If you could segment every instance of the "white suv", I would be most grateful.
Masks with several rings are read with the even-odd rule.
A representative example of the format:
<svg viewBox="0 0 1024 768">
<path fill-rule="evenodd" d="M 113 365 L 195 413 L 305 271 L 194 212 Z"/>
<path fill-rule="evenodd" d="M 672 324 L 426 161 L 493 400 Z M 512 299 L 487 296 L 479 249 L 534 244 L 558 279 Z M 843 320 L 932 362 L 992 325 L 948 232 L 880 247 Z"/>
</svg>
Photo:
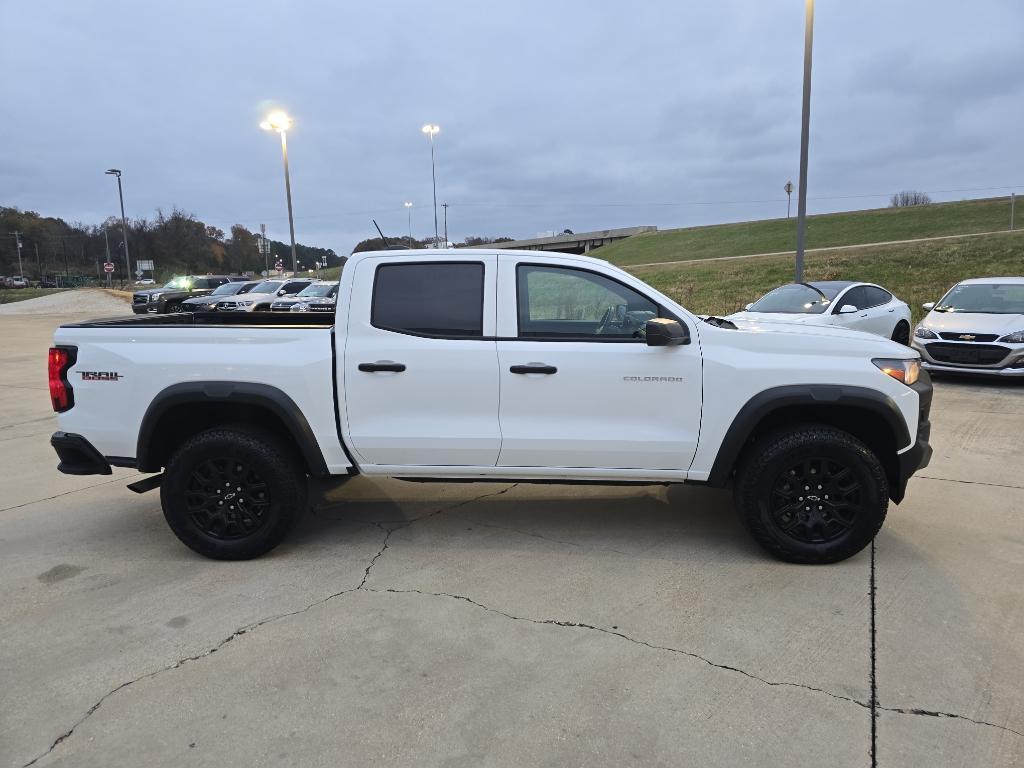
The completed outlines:
<svg viewBox="0 0 1024 768">
<path fill-rule="evenodd" d="M 272 303 L 281 297 L 295 295 L 314 282 L 311 278 L 288 279 L 279 279 L 265 280 L 243 296 L 235 297 L 217 302 L 216 311 L 270 311 Z"/>
<path fill-rule="evenodd" d="M 1003 376 L 1024 376 L 1024 277 L 993 277 L 966 280 L 957 284 L 939 301 L 922 305 L 929 313 L 914 331 L 913 347 L 921 353 L 923 366 L 929 370 Z"/>
</svg>

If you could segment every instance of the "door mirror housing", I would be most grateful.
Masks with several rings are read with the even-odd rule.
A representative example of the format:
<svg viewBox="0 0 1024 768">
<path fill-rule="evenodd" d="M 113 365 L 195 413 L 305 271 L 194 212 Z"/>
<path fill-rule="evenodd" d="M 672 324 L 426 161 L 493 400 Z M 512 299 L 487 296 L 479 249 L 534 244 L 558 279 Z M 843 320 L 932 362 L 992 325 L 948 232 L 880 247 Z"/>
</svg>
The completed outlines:
<svg viewBox="0 0 1024 768">
<path fill-rule="evenodd" d="M 933 310 L 936 304 L 935 302 L 929 302 L 922 304 L 922 308 L 927 311 L 929 311 Z"/>
<path fill-rule="evenodd" d="M 280 296 L 284 296 L 286 293 L 285 289 L 279 289 L 276 295 Z"/>
<path fill-rule="evenodd" d="M 645 329 L 646 342 L 648 346 L 675 346 L 690 344 L 690 335 L 686 326 L 671 318 L 652 318 L 646 322 Z"/>
<path fill-rule="evenodd" d="M 856 306 L 848 304 L 842 306 L 839 310 L 838 314 L 842 315 L 856 313 L 858 310 Z"/>
<path fill-rule="evenodd" d="M 749 311 L 753 305 L 753 303 L 749 303 L 744 306 L 745 311 Z"/>
</svg>

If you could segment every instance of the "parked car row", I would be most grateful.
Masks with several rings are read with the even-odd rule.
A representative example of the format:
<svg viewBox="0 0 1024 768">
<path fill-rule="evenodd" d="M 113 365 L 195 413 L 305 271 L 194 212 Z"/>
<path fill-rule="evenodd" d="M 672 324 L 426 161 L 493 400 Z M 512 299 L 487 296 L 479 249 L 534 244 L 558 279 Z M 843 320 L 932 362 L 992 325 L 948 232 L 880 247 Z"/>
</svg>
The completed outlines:
<svg viewBox="0 0 1024 768">
<path fill-rule="evenodd" d="M 813 326 L 836 326 L 874 333 L 912 347 L 921 354 L 923 368 L 933 372 L 982 374 L 1007 377 L 1024 376 L 1024 277 L 990 277 L 964 280 L 951 288 L 940 301 L 923 304 L 928 314 L 911 334 L 911 312 L 909 306 L 882 287 L 874 284 L 846 281 L 827 281 L 787 284 L 771 291 L 739 312 L 729 315 L 724 319 L 766 323 L 781 322 Z"/>
<path fill-rule="evenodd" d="M 0 276 L 0 288 L 26 288 L 30 287 L 30 281 L 23 276 Z"/>
<path fill-rule="evenodd" d="M 337 282 L 318 281 L 311 278 L 278 278 L 262 280 L 250 280 L 242 276 L 222 275 L 176 277 L 160 288 L 138 291 L 133 294 L 132 310 L 136 314 L 166 314 L 180 312 L 199 312 L 333 311 L 337 289 Z"/>
</svg>

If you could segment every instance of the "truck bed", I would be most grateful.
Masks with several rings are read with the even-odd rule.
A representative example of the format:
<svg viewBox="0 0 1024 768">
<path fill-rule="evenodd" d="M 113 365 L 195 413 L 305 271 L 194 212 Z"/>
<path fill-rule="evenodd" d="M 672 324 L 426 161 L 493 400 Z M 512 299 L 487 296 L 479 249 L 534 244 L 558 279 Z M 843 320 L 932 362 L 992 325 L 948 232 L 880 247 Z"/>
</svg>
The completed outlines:
<svg viewBox="0 0 1024 768">
<path fill-rule="evenodd" d="M 62 328 L 97 328 L 130 326 L 136 328 L 193 326 L 232 327 L 324 327 L 333 325 L 335 317 L 333 312 L 272 313 L 262 312 L 205 312 L 193 313 L 183 312 L 174 314 L 125 316 L 95 319 L 77 323 L 63 324 Z"/>
</svg>

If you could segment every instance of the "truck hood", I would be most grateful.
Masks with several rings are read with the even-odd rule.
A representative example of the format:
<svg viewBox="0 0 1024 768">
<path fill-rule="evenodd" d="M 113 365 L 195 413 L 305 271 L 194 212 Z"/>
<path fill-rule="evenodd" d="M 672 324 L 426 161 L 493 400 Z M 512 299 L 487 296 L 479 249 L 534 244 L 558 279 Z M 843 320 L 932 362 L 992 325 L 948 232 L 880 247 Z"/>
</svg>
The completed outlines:
<svg viewBox="0 0 1024 768">
<path fill-rule="evenodd" d="M 775 320 L 747 319 L 739 315 L 748 314 L 755 315 L 759 313 L 738 313 L 727 318 L 736 325 L 737 330 L 723 332 L 750 338 L 763 337 L 766 345 L 788 347 L 799 344 L 821 350 L 826 354 L 839 348 L 847 349 L 855 347 L 868 354 L 901 358 L 913 357 L 916 353 L 908 347 L 871 333 L 828 325 L 818 325 L 806 322 L 782 322 Z M 807 344 L 801 344 L 801 339 L 805 340 Z"/>
<path fill-rule="evenodd" d="M 762 313 L 746 311 L 742 311 L 728 315 L 726 319 L 736 322 L 741 320 L 762 323 L 779 323 L 799 325 L 811 325 L 830 326 L 830 316 L 824 313 L 819 314 Z"/>
<path fill-rule="evenodd" d="M 931 311 L 921 324 L 925 327 L 936 332 L 946 332 L 972 334 L 982 333 L 1004 335 L 1018 331 L 1024 330 L 1024 314 L 994 314 L 951 312 L 939 312 Z"/>
</svg>

